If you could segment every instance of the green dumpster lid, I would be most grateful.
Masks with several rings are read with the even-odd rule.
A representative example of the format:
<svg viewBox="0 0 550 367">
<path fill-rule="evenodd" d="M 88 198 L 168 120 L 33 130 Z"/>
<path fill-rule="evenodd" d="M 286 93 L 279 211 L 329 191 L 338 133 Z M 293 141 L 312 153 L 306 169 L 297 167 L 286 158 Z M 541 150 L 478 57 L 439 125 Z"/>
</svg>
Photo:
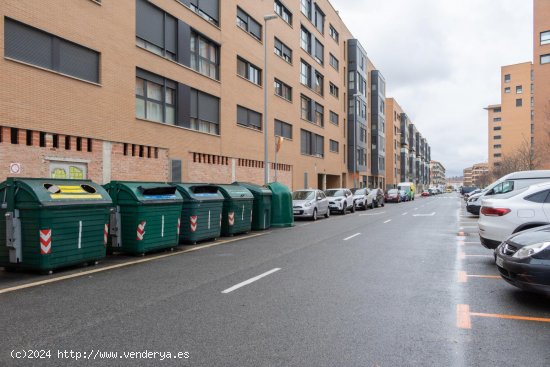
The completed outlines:
<svg viewBox="0 0 550 367">
<path fill-rule="evenodd" d="M 89 180 L 54 179 L 46 178 L 16 178 L 10 177 L 1 185 L 3 191 L 9 187 L 14 187 L 15 203 L 23 201 L 28 203 L 34 201 L 43 206 L 75 205 L 80 204 L 113 204 L 109 195 L 102 186 Z M 21 196 L 23 192 L 28 195 L 24 198 Z M 4 196 L 3 194 L 2 200 L 6 201 Z M 9 195 L 6 190 L 5 194 Z"/>
<path fill-rule="evenodd" d="M 214 184 L 219 190 L 226 199 L 253 199 L 252 193 L 246 188 L 241 186 L 226 184 Z"/>
<path fill-rule="evenodd" d="M 180 193 L 184 199 L 202 201 L 223 200 L 224 196 L 219 192 L 218 187 L 214 185 L 194 183 L 173 183 L 177 188 Z"/>
<path fill-rule="evenodd" d="M 266 187 L 251 183 L 245 182 L 233 182 L 232 185 L 238 185 L 246 188 L 252 192 L 253 194 L 260 195 L 266 195 L 271 196 L 272 194 L 271 190 L 267 189 Z"/>
<path fill-rule="evenodd" d="M 129 194 L 132 198 L 138 202 L 151 203 L 158 203 L 171 201 L 174 202 L 182 202 L 183 200 L 175 185 L 164 183 L 145 182 L 125 181 L 112 181 L 108 184 L 104 186 L 109 192 L 112 197 L 116 200 L 117 196 L 122 192 Z"/>
<path fill-rule="evenodd" d="M 270 182 L 272 183 L 268 183 L 267 186 L 272 192 L 276 194 L 279 193 L 290 193 L 291 195 L 291 190 L 285 185 L 278 182 Z"/>
</svg>

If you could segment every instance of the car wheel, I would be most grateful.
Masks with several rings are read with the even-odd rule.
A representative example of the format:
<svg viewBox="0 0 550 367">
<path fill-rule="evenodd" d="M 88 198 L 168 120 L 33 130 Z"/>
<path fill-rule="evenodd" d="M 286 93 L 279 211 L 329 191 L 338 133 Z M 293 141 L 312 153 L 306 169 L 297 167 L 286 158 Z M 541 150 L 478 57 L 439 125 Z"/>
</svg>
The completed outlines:
<svg viewBox="0 0 550 367">
<path fill-rule="evenodd" d="M 384 207 L 385 205 L 384 199 L 381 203 L 381 206 Z"/>
<path fill-rule="evenodd" d="M 346 208 L 344 205 L 341 211 L 341 214 L 344 215 L 346 214 Z"/>
<path fill-rule="evenodd" d="M 355 213 L 356 209 L 354 204 L 353 206 L 352 204 L 351 213 Z"/>
<path fill-rule="evenodd" d="M 378 204 L 377 200 L 373 200 L 373 207 L 378 208 Z"/>
<path fill-rule="evenodd" d="M 330 209 L 327 209 L 327 211 L 324 216 L 326 217 L 324 218 L 329 218 L 330 216 Z"/>
<path fill-rule="evenodd" d="M 318 220 L 317 219 L 317 209 L 314 209 L 312 216 L 311 220 L 312 219 L 314 221 Z"/>
</svg>

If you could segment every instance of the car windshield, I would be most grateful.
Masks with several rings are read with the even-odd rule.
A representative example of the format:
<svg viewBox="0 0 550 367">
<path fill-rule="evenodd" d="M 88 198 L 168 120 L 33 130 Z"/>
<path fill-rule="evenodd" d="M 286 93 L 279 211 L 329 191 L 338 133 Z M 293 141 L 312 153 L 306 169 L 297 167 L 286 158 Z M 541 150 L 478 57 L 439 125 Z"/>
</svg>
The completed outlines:
<svg viewBox="0 0 550 367">
<path fill-rule="evenodd" d="M 510 192 L 514 190 L 514 181 L 504 181 L 497 185 L 493 188 L 493 193 L 496 194 L 502 194 Z"/>
<path fill-rule="evenodd" d="M 398 188 L 399 190 L 403 190 L 407 192 L 411 191 L 410 190 L 410 186 L 399 186 Z"/>
<path fill-rule="evenodd" d="M 327 190 L 326 189 L 325 194 L 330 197 L 345 196 L 344 190 Z"/>
<path fill-rule="evenodd" d="M 397 194 L 398 192 L 398 190 L 396 189 L 390 189 L 388 192 L 388 194 Z"/>
<path fill-rule="evenodd" d="M 292 199 L 295 200 L 310 200 L 314 198 L 314 191 L 295 191 L 292 195 Z"/>
<path fill-rule="evenodd" d="M 367 193 L 366 189 L 358 189 L 355 191 L 355 195 L 363 195 L 367 194 Z"/>
</svg>

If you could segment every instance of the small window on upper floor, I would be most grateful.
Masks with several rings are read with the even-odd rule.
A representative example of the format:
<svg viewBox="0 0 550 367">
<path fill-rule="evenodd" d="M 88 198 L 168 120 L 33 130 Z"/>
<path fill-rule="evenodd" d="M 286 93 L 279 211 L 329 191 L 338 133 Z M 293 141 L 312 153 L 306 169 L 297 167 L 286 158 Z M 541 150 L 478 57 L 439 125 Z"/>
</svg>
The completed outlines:
<svg viewBox="0 0 550 367">
<path fill-rule="evenodd" d="M 523 91 L 522 86 L 523 85 L 518 85 L 520 86 L 516 86 L 516 94 L 522 94 Z"/>
<path fill-rule="evenodd" d="M 239 7 L 237 7 L 237 14 L 236 23 L 240 28 L 244 30 L 250 34 L 255 38 L 261 42 L 262 36 L 262 27 L 256 20 L 251 17 L 244 11 Z"/>
<path fill-rule="evenodd" d="M 521 107 L 522 105 L 522 99 L 520 98 L 518 99 L 516 99 L 516 107 Z"/>
<path fill-rule="evenodd" d="M 263 85 L 262 84 L 262 71 L 258 68 L 252 64 L 238 56 L 237 61 L 237 74 L 242 77 L 259 86 Z"/>
<path fill-rule="evenodd" d="M 504 93 L 510 93 L 511 92 L 511 88 L 509 87 L 505 87 L 504 89 Z"/>
<path fill-rule="evenodd" d="M 339 43 L 339 34 L 336 30 L 332 25 L 329 25 L 329 34 L 332 39 L 337 43 Z"/>
<path fill-rule="evenodd" d="M 277 0 L 275 0 L 274 3 L 274 9 L 275 13 L 279 15 L 285 22 L 292 26 L 292 13 L 283 5 L 281 1 Z"/>
<path fill-rule="evenodd" d="M 540 33 L 540 45 L 550 44 L 550 31 L 545 31 Z"/>
<path fill-rule="evenodd" d="M 540 58 L 540 64 L 546 64 L 550 63 L 550 54 L 544 54 L 546 55 L 541 55 Z"/>
<path fill-rule="evenodd" d="M 507 83 L 511 81 L 511 75 L 509 74 L 505 74 L 504 77 L 504 82 Z"/>
</svg>

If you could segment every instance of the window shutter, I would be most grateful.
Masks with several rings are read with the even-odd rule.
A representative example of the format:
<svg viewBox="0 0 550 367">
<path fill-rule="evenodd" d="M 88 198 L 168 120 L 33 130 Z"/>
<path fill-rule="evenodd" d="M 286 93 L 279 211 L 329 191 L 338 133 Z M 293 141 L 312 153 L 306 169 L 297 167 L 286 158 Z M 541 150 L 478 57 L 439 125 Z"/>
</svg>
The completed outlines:
<svg viewBox="0 0 550 367">
<path fill-rule="evenodd" d="M 53 69 L 52 60 L 52 37 L 48 35 L 7 18 L 5 18 L 5 56 L 26 62 L 31 64 L 49 69 Z"/>
</svg>

